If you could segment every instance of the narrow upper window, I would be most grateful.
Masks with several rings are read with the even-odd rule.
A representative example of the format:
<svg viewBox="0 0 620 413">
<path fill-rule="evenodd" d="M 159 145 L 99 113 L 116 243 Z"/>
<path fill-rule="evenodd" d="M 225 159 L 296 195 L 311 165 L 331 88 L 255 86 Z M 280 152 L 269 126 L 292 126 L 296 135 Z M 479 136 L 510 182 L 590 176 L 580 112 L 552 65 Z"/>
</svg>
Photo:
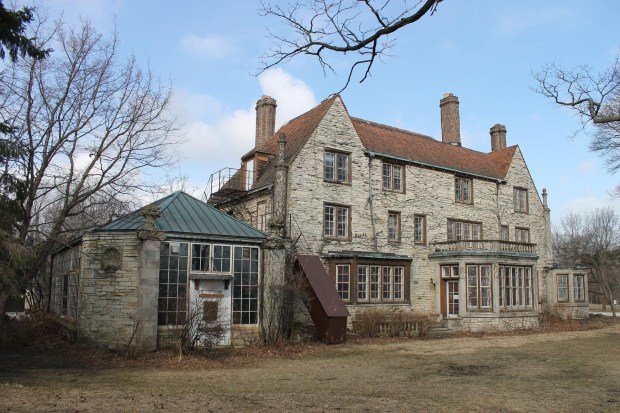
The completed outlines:
<svg viewBox="0 0 620 413">
<path fill-rule="evenodd" d="M 522 228 L 516 227 L 515 230 L 515 242 L 528 243 L 530 242 L 530 233 L 528 228 Z"/>
<path fill-rule="evenodd" d="M 509 239 L 509 229 L 507 225 L 502 225 L 500 228 L 500 240 L 504 241 L 508 241 Z"/>
<path fill-rule="evenodd" d="M 414 242 L 420 244 L 426 243 L 426 217 L 423 215 L 414 215 Z"/>
<path fill-rule="evenodd" d="M 210 244 L 192 243 L 191 246 L 191 270 L 198 272 L 208 272 L 210 269 Z"/>
<path fill-rule="evenodd" d="M 514 208 L 515 212 L 528 213 L 528 193 L 527 189 L 515 187 L 513 194 Z"/>
<path fill-rule="evenodd" d="M 213 246 L 213 272 L 229 273 L 231 272 L 232 250 L 231 245 L 217 245 L 217 244 Z"/>
<path fill-rule="evenodd" d="M 382 183 L 383 190 L 387 190 L 391 191 L 402 192 L 404 187 L 403 184 L 404 170 L 403 166 L 383 162 L 382 171 Z"/>
<path fill-rule="evenodd" d="M 324 237 L 348 239 L 350 237 L 349 224 L 349 216 L 350 208 L 348 207 L 331 205 L 324 205 Z"/>
<path fill-rule="evenodd" d="M 465 203 L 469 204 L 473 203 L 473 182 L 470 178 L 466 178 L 457 176 L 455 178 L 455 198 L 456 202 Z"/>
<path fill-rule="evenodd" d="M 389 211 L 388 214 L 388 241 L 393 242 L 400 242 L 400 221 L 401 223 L 400 216 L 401 218 L 400 212 Z"/>
<path fill-rule="evenodd" d="M 324 179 L 327 180 L 340 183 L 346 183 L 350 182 L 349 175 L 349 154 L 326 151 L 324 161 Z"/>
</svg>

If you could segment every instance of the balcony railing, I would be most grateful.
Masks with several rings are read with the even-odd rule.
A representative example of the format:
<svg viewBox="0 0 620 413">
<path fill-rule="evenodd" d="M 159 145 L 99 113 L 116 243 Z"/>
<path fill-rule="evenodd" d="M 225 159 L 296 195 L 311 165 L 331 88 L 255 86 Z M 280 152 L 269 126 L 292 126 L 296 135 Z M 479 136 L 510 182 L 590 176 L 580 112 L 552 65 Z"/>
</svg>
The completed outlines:
<svg viewBox="0 0 620 413">
<path fill-rule="evenodd" d="M 533 254 L 537 252 L 535 250 L 536 244 L 499 240 L 451 240 L 453 241 L 436 242 L 431 244 L 433 247 L 435 252 L 451 252 L 474 251 L 479 251 L 523 253 Z"/>
<path fill-rule="evenodd" d="M 210 204 L 216 204 L 233 198 L 245 192 L 246 182 L 244 182 L 242 170 L 233 168 L 224 168 L 212 174 L 209 179 L 203 195 L 203 199 Z"/>
</svg>

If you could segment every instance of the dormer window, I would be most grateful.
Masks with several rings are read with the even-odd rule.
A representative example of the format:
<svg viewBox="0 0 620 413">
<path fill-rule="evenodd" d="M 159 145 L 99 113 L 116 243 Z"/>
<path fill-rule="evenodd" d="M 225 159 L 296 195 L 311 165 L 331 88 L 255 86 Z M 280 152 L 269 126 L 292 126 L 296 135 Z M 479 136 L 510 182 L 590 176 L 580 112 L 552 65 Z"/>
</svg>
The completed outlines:
<svg viewBox="0 0 620 413">
<path fill-rule="evenodd" d="M 245 161 L 242 173 L 243 177 L 242 176 L 243 188 L 245 190 L 250 190 L 254 183 L 254 178 L 255 174 L 254 167 L 254 158 Z"/>
</svg>

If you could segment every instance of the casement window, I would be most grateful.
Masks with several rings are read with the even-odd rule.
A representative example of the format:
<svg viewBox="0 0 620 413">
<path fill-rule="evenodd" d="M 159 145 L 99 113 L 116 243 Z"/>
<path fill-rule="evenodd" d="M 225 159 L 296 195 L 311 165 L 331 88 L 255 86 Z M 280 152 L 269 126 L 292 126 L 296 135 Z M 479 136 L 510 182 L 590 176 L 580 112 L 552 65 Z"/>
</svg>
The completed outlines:
<svg viewBox="0 0 620 413">
<path fill-rule="evenodd" d="M 249 325 L 254 325 L 258 324 L 259 299 L 259 248 L 246 246 L 234 246 L 233 283 L 233 310 L 232 312 L 234 324 Z"/>
<path fill-rule="evenodd" d="M 500 230 L 500 237 L 499 239 L 503 241 L 508 241 L 509 239 L 509 229 L 507 225 L 501 225 Z"/>
<path fill-rule="evenodd" d="M 447 223 L 447 240 L 478 240 L 482 239 L 482 224 L 480 223 L 453 220 L 449 219 Z"/>
<path fill-rule="evenodd" d="M 455 201 L 460 203 L 473 204 L 473 179 L 455 176 Z"/>
<path fill-rule="evenodd" d="M 349 301 L 350 297 L 350 265 L 336 265 L 336 284 L 337 290 L 339 294 L 343 301 Z"/>
<path fill-rule="evenodd" d="M 350 207 L 331 205 L 324 205 L 324 223 L 323 227 L 324 231 L 324 236 L 329 238 L 348 239 L 350 238 L 349 223 L 350 211 Z"/>
<path fill-rule="evenodd" d="M 325 151 L 324 162 L 324 179 L 329 181 L 341 183 L 346 183 L 350 182 L 350 159 L 349 154 L 335 152 Z"/>
<path fill-rule="evenodd" d="M 529 243 L 530 241 L 530 232 L 528 228 L 516 227 L 515 228 L 515 242 L 525 243 Z"/>
<path fill-rule="evenodd" d="M 514 212 L 528 213 L 528 193 L 527 189 L 515 187 L 513 192 Z"/>
<path fill-rule="evenodd" d="M 467 281 L 467 309 L 490 310 L 492 303 L 491 296 L 491 265 L 466 265 Z"/>
<path fill-rule="evenodd" d="M 441 277 L 446 279 L 449 278 L 459 278 L 459 266 L 457 265 L 443 265 L 445 266 L 441 266 Z"/>
<path fill-rule="evenodd" d="M 229 245 L 219 245 L 215 244 L 213 247 L 213 271 L 221 273 L 231 273 L 231 265 L 232 259 L 231 255 L 232 251 L 232 247 Z"/>
<path fill-rule="evenodd" d="M 575 302 L 586 302 L 585 293 L 585 276 L 580 274 L 578 276 L 577 274 L 573 276 L 573 296 Z"/>
<path fill-rule="evenodd" d="M 382 186 L 383 190 L 389 191 L 402 192 L 404 188 L 404 170 L 405 172 L 404 166 L 387 163 L 384 162 L 382 168 Z"/>
<path fill-rule="evenodd" d="M 50 311 L 67 317 L 71 319 L 77 319 L 78 307 L 79 263 L 79 253 L 77 249 L 70 249 L 57 254 L 53 257 L 52 266 L 50 300 Z"/>
<path fill-rule="evenodd" d="M 158 303 L 158 325 L 181 325 L 185 323 L 187 311 L 188 262 L 189 256 L 189 243 L 185 242 L 162 242 L 160 248 L 159 292 Z"/>
<path fill-rule="evenodd" d="M 389 211 L 388 214 L 388 242 L 400 242 L 401 228 L 401 216 L 400 212 Z"/>
<path fill-rule="evenodd" d="M 568 302 L 569 298 L 568 279 L 568 274 L 557 274 L 557 298 L 558 302 Z"/>
<path fill-rule="evenodd" d="M 532 276 L 531 267 L 509 266 L 499 266 L 499 306 L 508 309 L 525 309 L 532 308 L 533 303 Z"/>
<path fill-rule="evenodd" d="M 191 261 L 191 268 L 192 272 L 210 272 L 210 244 L 193 243 L 191 247 L 192 254 Z"/>
<path fill-rule="evenodd" d="M 414 215 L 414 243 L 419 244 L 426 244 L 426 216 L 422 215 Z"/>
<path fill-rule="evenodd" d="M 356 287 L 357 293 L 357 302 L 362 302 L 383 303 L 404 301 L 405 297 L 405 268 L 401 266 L 389 266 L 369 265 L 363 264 L 357 266 L 357 283 Z M 340 265 L 336 265 L 337 289 L 340 288 L 339 283 Z"/>
</svg>

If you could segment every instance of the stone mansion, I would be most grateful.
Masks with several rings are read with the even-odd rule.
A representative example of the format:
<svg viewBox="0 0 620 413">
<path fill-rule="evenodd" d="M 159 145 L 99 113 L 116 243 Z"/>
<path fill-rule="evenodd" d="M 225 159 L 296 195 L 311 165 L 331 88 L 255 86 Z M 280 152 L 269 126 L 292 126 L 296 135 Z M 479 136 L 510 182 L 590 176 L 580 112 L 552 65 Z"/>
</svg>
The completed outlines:
<svg viewBox="0 0 620 413">
<path fill-rule="evenodd" d="M 506 146 L 506 126 L 497 124 L 490 129 L 491 152 L 484 153 L 462 147 L 460 137 L 459 99 L 448 93 L 440 100 L 441 141 L 416 133 L 352 117 L 338 94 L 275 130 L 276 100 L 264 95 L 257 103 L 255 147 L 241 158 L 241 168 L 223 170 L 212 175 L 205 198 L 219 209 L 273 236 L 291 240 L 295 252 L 319 257 L 335 289 L 351 313 L 368 307 L 395 308 L 439 315 L 447 328 L 467 330 L 525 328 L 537 326 L 541 312 L 551 309 L 577 318 L 587 314 L 587 275 L 583 270 L 555 267 L 552 254 L 550 213 L 545 189 L 539 194 L 518 145 Z"/>
</svg>

